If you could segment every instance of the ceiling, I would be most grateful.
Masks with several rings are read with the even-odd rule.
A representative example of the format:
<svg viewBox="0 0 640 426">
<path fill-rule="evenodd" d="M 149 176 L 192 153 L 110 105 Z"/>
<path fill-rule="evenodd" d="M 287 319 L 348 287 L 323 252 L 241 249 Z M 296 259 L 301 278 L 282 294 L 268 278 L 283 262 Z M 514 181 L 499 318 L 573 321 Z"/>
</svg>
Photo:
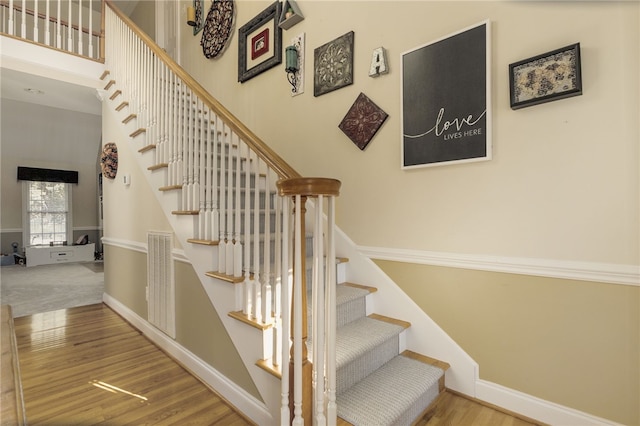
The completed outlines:
<svg viewBox="0 0 640 426">
<path fill-rule="evenodd" d="M 36 104 L 97 115 L 101 115 L 101 102 L 97 95 L 96 89 L 43 77 L 6 68 L 1 68 L 0 73 L 0 92 L 1 98 Z"/>
</svg>

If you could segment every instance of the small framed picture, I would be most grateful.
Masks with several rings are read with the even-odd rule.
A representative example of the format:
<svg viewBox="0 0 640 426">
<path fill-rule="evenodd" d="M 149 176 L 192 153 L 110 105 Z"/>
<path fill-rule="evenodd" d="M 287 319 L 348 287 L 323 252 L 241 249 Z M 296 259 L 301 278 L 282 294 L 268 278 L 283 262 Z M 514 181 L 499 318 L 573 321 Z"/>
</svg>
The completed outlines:
<svg viewBox="0 0 640 426">
<path fill-rule="evenodd" d="M 239 32 L 238 79 L 239 82 L 244 82 L 269 69 L 281 63 L 282 61 L 282 30 L 278 25 L 278 19 L 281 13 L 281 3 L 276 1 L 240 28 Z"/>
<path fill-rule="evenodd" d="M 510 97 L 510 103 L 512 110 L 575 96 L 582 94 L 582 86 L 580 52 L 580 44 L 577 43 L 530 58 L 509 65 Z"/>
</svg>

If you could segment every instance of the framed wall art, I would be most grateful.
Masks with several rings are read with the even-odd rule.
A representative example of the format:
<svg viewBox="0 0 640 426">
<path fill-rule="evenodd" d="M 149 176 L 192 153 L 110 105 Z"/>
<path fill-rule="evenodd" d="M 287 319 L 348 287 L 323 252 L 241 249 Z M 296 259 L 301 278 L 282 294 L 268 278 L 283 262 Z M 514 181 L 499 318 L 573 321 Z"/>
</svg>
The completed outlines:
<svg viewBox="0 0 640 426">
<path fill-rule="evenodd" d="M 282 61 L 282 29 L 278 26 L 278 22 L 281 12 L 281 3 L 277 0 L 239 29 L 239 40 L 238 44 L 239 48 L 238 63 L 238 81 L 244 82 L 269 69 L 281 63 Z"/>
<path fill-rule="evenodd" d="M 512 110 L 575 96 L 582 94 L 581 64 L 580 57 L 580 44 L 577 43 L 530 58 L 509 65 L 510 103 Z"/>
<path fill-rule="evenodd" d="M 314 50 L 314 96 L 319 96 L 349 85 L 353 83 L 353 58 L 354 32 L 351 31 L 319 47 Z"/>
<path fill-rule="evenodd" d="M 194 17 L 193 34 L 195 36 L 202 30 L 203 26 L 203 7 L 202 0 L 193 0 L 193 8 L 195 13 Z"/>
<path fill-rule="evenodd" d="M 201 44 L 204 56 L 208 59 L 214 58 L 222 54 L 226 48 L 232 35 L 234 16 L 234 4 L 233 0 L 213 0 L 205 21 L 203 25 L 203 33 L 201 39 Z"/>
<path fill-rule="evenodd" d="M 401 106 L 402 110 L 401 129 L 401 167 L 405 169 L 468 162 L 490 160 L 492 153 L 491 139 L 490 54 L 490 21 L 486 21 L 405 52 L 401 56 Z"/>
</svg>

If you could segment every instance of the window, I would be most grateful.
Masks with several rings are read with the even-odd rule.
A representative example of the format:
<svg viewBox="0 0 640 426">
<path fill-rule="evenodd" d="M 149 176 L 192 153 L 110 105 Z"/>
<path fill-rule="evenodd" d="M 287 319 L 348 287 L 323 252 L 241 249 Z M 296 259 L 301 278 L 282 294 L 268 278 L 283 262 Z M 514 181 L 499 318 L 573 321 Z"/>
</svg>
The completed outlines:
<svg viewBox="0 0 640 426">
<path fill-rule="evenodd" d="M 23 223 L 23 239 L 24 246 L 43 245 L 48 245 L 52 242 L 59 243 L 66 241 L 72 241 L 71 198 L 71 184 L 58 182 L 34 181 L 23 181 L 23 210 L 24 214 Z"/>
</svg>

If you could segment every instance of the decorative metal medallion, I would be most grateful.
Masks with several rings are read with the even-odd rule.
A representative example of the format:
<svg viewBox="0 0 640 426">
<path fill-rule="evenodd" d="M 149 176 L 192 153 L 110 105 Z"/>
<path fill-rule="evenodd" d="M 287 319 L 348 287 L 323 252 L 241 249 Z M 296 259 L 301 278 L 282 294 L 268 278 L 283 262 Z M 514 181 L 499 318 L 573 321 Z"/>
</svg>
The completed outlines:
<svg viewBox="0 0 640 426">
<path fill-rule="evenodd" d="M 214 0 L 208 13 L 204 26 L 201 40 L 204 56 L 209 59 L 214 58 L 223 52 L 232 34 L 234 11 L 234 4 L 233 0 Z"/>
<path fill-rule="evenodd" d="M 360 150 L 364 150 L 389 115 L 381 109 L 364 94 L 360 93 L 338 127 L 356 144 Z"/>
<path fill-rule="evenodd" d="M 194 0 L 195 16 L 195 25 L 193 30 L 193 34 L 194 36 L 198 34 L 203 28 L 203 5 L 201 0 Z"/>
<path fill-rule="evenodd" d="M 116 177 L 118 166 L 118 156 L 117 147 L 115 143 L 111 142 L 106 144 L 103 148 L 101 155 L 100 160 L 101 169 L 103 176 L 109 179 L 113 179 Z"/>
<path fill-rule="evenodd" d="M 353 60 L 354 32 L 352 31 L 336 39 L 319 47 L 314 50 L 314 95 L 316 97 L 351 84 L 353 83 Z"/>
</svg>

